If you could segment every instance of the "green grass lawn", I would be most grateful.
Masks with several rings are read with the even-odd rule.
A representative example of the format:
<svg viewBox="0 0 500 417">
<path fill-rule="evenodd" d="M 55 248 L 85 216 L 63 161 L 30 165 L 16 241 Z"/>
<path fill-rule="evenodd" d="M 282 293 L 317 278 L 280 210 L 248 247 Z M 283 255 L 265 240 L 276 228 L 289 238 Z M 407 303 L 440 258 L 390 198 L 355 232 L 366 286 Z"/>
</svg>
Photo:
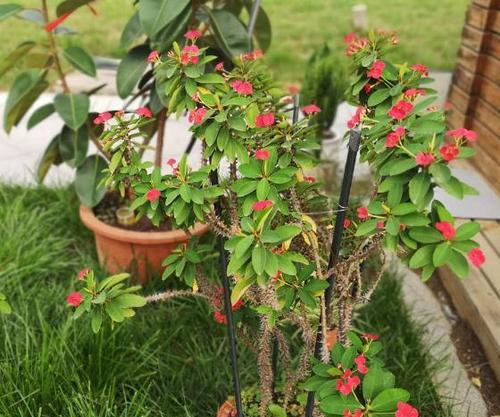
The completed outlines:
<svg viewBox="0 0 500 417">
<path fill-rule="evenodd" d="M 375 28 L 384 28 L 396 30 L 400 33 L 401 43 L 393 58 L 403 61 L 424 63 L 432 68 L 452 70 L 454 64 L 468 0 L 363 0 L 368 7 L 370 25 Z M 326 41 L 336 50 L 343 54 L 343 36 L 351 30 L 351 7 L 359 2 L 351 0 L 263 0 L 263 4 L 271 19 L 273 26 L 273 41 L 267 57 L 268 61 L 279 80 L 285 83 L 301 81 L 304 70 L 304 65 L 312 50 Z M 118 40 L 123 26 L 130 16 L 133 9 L 131 0 L 97 1 L 98 16 L 94 16 L 85 7 L 67 21 L 67 25 L 75 28 L 81 33 L 81 37 L 70 37 L 66 42 L 82 43 L 95 55 L 120 57 L 124 52 L 118 46 Z M 44 33 L 39 27 L 16 19 L 10 19 L 0 23 L 0 62 L 13 47 L 17 43 L 27 38 L 44 39 Z M 39 5 L 41 0 L 22 0 L 23 5 L 33 7 Z M 5 87 L 12 78 L 8 77 L 0 81 L 0 86 Z M 61 0 L 48 0 L 49 5 L 57 5 Z"/>
<path fill-rule="evenodd" d="M 0 318 L 0 416 L 5 417 L 119 417 L 210 417 L 232 389 L 224 327 L 215 323 L 207 307 L 201 302 L 189 300 L 142 308 L 136 317 L 95 337 L 85 319 L 75 324 L 64 299 L 71 289 L 76 272 L 84 266 L 96 267 L 92 235 L 80 224 L 77 212 L 78 201 L 71 190 L 38 188 L 30 189 L 0 185 L 0 233 L 2 240 L 0 247 L 0 289 L 8 295 L 15 313 Z M 399 284 L 394 278 L 386 277 L 371 303 L 360 312 L 356 324 L 361 330 L 379 333 L 386 348 L 385 360 L 395 375 L 399 385 L 411 391 L 413 402 L 421 411 L 421 416 L 450 417 L 449 413 L 442 409 L 430 377 L 435 368 L 421 340 L 422 329 L 413 322 L 401 302 Z M 240 346 L 241 373 L 244 385 L 251 384 L 256 379 L 254 358 Z"/>
</svg>

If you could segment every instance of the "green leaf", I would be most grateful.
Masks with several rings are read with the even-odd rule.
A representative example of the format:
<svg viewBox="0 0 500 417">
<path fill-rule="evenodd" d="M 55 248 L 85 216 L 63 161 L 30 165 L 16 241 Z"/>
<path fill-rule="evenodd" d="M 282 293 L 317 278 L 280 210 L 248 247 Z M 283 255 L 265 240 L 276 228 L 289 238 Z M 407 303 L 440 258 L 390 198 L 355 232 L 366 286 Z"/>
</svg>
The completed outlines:
<svg viewBox="0 0 500 417">
<path fill-rule="evenodd" d="M 287 414 L 285 410 L 280 406 L 276 404 L 270 404 L 268 407 L 269 410 L 272 415 L 276 417 L 287 417 Z"/>
<path fill-rule="evenodd" d="M 45 150 L 39 163 L 37 167 L 36 174 L 36 178 L 38 183 L 42 183 L 51 166 L 61 164 L 62 160 L 59 150 L 59 135 L 56 135 L 51 141 Z"/>
<path fill-rule="evenodd" d="M 354 363 L 354 360 L 358 353 L 357 350 L 358 349 L 354 346 L 350 346 L 352 347 L 347 348 L 344 353 L 341 360 L 342 367 L 345 369 L 348 369 L 352 367 Z"/>
<path fill-rule="evenodd" d="M 214 73 L 205 73 L 197 79 L 197 82 L 200 83 L 220 84 L 224 84 L 225 83 L 225 79 L 220 74 Z"/>
<path fill-rule="evenodd" d="M 43 91 L 48 87 L 48 83 L 44 79 L 46 73 L 35 70 L 28 70 L 18 75 L 12 84 L 6 102 L 4 112 L 4 128 L 7 133 L 11 132 L 12 127 L 17 125 Z"/>
<path fill-rule="evenodd" d="M 16 14 L 24 8 L 20 5 L 12 3 L 10 3 L 6 4 L 0 5 L 0 21 L 7 19 L 7 18 Z"/>
<path fill-rule="evenodd" d="M 399 204 L 392 209 L 391 212 L 393 215 L 398 216 L 409 214 L 414 212 L 418 209 L 417 208 L 414 204 L 407 202 L 408 203 L 403 203 Z"/>
<path fill-rule="evenodd" d="M 70 13 L 74 11 L 78 8 L 89 3 L 94 0 L 65 0 L 58 5 L 56 11 L 57 16 L 60 17 L 64 15 L 65 14 Z"/>
<path fill-rule="evenodd" d="M 0 64 L 0 77 L 2 76 L 17 64 L 18 64 L 20 60 L 24 58 L 30 50 L 34 48 L 37 44 L 33 41 L 27 41 L 20 44 L 12 51 L 5 57 L 2 60 Z"/>
<path fill-rule="evenodd" d="M 409 264 L 410 268 L 417 269 L 429 264 L 432 262 L 433 253 L 436 245 L 427 245 L 422 247 L 415 252 L 410 259 Z"/>
<path fill-rule="evenodd" d="M 469 265 L 466 258 L 460 253 L 455 250 L 453 250 L 451 255 L 447 264 L 450 268 L 459 278 L 464 279 L 469 275 Z"/>
<path fill-rule="evenodd" d="M 48 117 L 55 112 L 55 108 L 53 104 L 54 103 L 49 103 L 45 105 L 44 105 L 39 108 L 34 112 L 33 113 L 29 119 L 27 124 L 27 128 L 30 129 L 32 128 L 44 120 Z"/>
<path fill-rule="evenodd" d="M 57 112 L 66 124 L 73 130 L 77 130 L 86 122 L 88 115 L 90 102 L 88 96 L 84 94 L 68 94 L 60 93 L 55 96 L 54 101 L 54 105 Z"/>
<path fill-rule="evenodd" d="M 377 365 L 372 365 L 374 366 L 370 366 L 368 373 L 364 376 L 362 385 L 363 397 L 365 401 L 369 401 L 374 398 L 382 391 L 386 388 L 384 385 L 384 372 L 381 367 Z"/>
<path fill-rule="evenodd" d="M 409 128 L 415 132 L 415 133 L 423 135 L 429 135 L 442 132 L 446 128 L 446 124 L 443 122 L 428 119 L 424 117 L 420 117 L 410 124 Z"/>
<path fill-rule="evenodd" d="M 275 229 L 274 230 L 278 235 L 280 237 L 280 241 L 283 241 L 291 239 L 301 233 L 301 231 L 302 231 L 300 227 L 295 225 L 281 225 L 283 226 L 279 226 Z"/>
<path fill-rule="evenodd" d="M 464 224 L 463 224 L 457 228 L 456 233 L 454 240 L 459 241 L 467 240 L 471 238 L 476 235 L 480 231 L 480 227 L 479 223 L 472 221 Z"/>
<path fill-rule="evenodd" d="M 190 2 L 189 0 L 141 0 L 139 4 L 139 17 L 143 30 L 148 36 L 152 38 L 178 16 Z"/>
<path fill-rule="evenodd" d="M 409 170 L 415 167 L 416 163 L 415 159 L 405 158 L 401 158 L 393 163 L 391 166 L 390 171 L 390 175 L 394 176 L 400 174 Z"/>
<path fill-rule="evenodd" d="M 84 49 L 77 46 L 71 46 L 64 49 L 63 52 L 64 57 L 70 62 L 72 66 L 83 73 L 92 77 L 96 77 L 96 67 L 95 63 L 93 59 Z"/>
<path fill-rule="evenodd" d="M 227 57 L 230 59 L 243 53 L 249 52 L 251 48 L 249 39 L 244 25 L 234 14 L 222 9 L 207 9 L 210 18 L 217 43 Z"/>
<path fill-rule="evenodd" d="M 251 285 L 255 283 L 255 277 L 251 276 L 253 277 L 248 277 L 239 279 L 234 286 L 231 295 L 231 304 L 234 305 L 245 293 Z"/>
<path fill-rule="evenodd" d="M 267 14 L 264 9 L 260 7 L 258 12 L 257 19 L 255 26 L 254 35 L 256 38 L 259 46 L 264 52 L 268 50 L 270 46 L 272 37 L 272 27 L 271 22 Z"/>
<path fill-rule="evenodd" d="M 463 199 L 464 195 L 463 188 L 461 183 L 457 178 L 452 176 L 453 177 L 449 178 L 446 182 L 439 183 L 440 187 L 444 189 L 447 193 L 459 199 Z"/>
<path fill-rule="evenodd" d="M 395 411 L 397 407 L 397 402 L 406 402 L 410 399 L 410 394 L 405 390 L 397 388 L 391 388 L 385 390 L 376 396 L 371 404 L 371 408 L 375 411 Z"/>
<path fill-rule="evenodd" d="M 385 100 L 390 96 L 390 89 L 386 88 L 381 88 L 370 95 L 367 102 L 369 106 L 375 106 L 381 103 Z"/>
<path fill-rule="evenodd" d="M 91 325 L 92 331 L 96 334 L 98 333 L 101 327 L 102 323 L 102 313 L 99 309 L 98 311 L 93 311 L 92 314 Z"/>
<path fill-rule="evenodd" d="M 428 227 L 414 227 L 409 230 L 409 236 L 413 239 L 418 242 L 425 243 L 435 243 L 443 241 L 443 235 L 434 228 Z"/>
<path fill-rule="evenodd" d="M 240 257 L 245 254 L 248 249 L 250 248 L 254 241 L 254 237 L 253 235 L 249 235 L 242 238 L 235 247 L 234 252 L 234 256 Z"/>
<path fill-rule="evenodd" d="M 105 194 L 106 190 L 104 186 L 98 186 L 104 176 L 103 171 L 108 165 L 105 159 L 98 155 L 92 155 L 87 157 L 80 167 L 76 170 L 75 186 L 76 192 L 82 204 L 92 208 L 101 201 Z"/>
<path fill-rule="evenodd" d="M 147 67 L 147 57 L 150 51 L 149 47 L 146 45 L 140 45 L 131 49 L 128 53 L 122 60 L 119 65 L 117 71 L 117 89 L 118 93 L 121 98 L 126 98 L 134 89 Z"/>
<path fill-rule="evenodd" d="M 265 248 L 264 247 L 260 245 L 256 245 L 253 250 L 252 253 L 252 265 L 255 271 L 258 275 L 262 275 L 264 272 L 266 261 L 267 252 Z"/>
<path fill-rule="evenodd" d="M 448 181 L 451 177 L 451 172 L 450 168 L 446 165 L 441 163 L 434 163 L 429 167 L 429 171 L 431 175 L 435 178 L 436 182 L 441 183 Z"/>
<path fill-rule="evenodd" d="M 362 236 L 368 234 L 372 232 L 376 229 L 377 219 L 370 219 L 359 223 L 358 229 L 356 231 L 355 235 L 358 236 Z"/>
<path fill-rule="evenodd" d="M 124 316 L 120 307 L 118 307 L 116 303 L 112 301 L 112 302 L 106 304 L 105 306 L 105 310 L 106 312 L 113 321 L 117 322 L 121 322 L 124 320 Z"/>
<path fill-rule="evenodd" d="M 147 304 L 146 303 L 146 299 L 143 297 L 136 294 L 122 294 L 114 299 L 115 302 L 119 307 L 124 308 L 137 308 L 142 307 Z"/>
<path fill-rule="evenodd" d="M 390 235 L 396 236 L 399 234 L 400 230 L 400 223 L 397 217 L 389 217 L 386 223 L 385 228 Z"/>
<path fill-rule="evenodd" d="M 433 266 L 438 267 L 442 266 L 448 262 L 450 258 L 452 253 L 452 249 L 450 244 L 448 243 L 450 242 L 442 242 L 441 244 L 437 245 L 434 251 L 433 256 Z"/>
<path fill-rule="evenodd" d="M 412 202 L 417 206 L 421 207 L 427 193 L 430 187 L 431 181 L 429 175 L 423 172 L 421 172 L 412 178 L 409 184 L 409 195 Z"/>
<path fill-rule="evenodd" d="M 126 49 L 130 47 L 133 42 L 143 33 L 139 17 L 139 12 L 136 12 L 129 20 L 125 26 L 121 35 L 120 40 L 120 46 L 122 49 Z"/>
<path fill-rule="evenodd" d="M 320 402 L 320 410 L 326 413 L 337 415 L 341 416 L 346 409 L 353 411 L 362 408 L 362 406 L 358 400 L 352 395 L 345 396 L 333 395 L 325 398 Z"/>
<path fill-rule="evenodd" d="M 86 125 L 82 125 L 79 129 L 75 131 L 66 126 L 64 126 L 59 137 L 59 152 L 63 160 L 72 167 L 79 167 L 85 159 L 88 150 L 89 138 L 88 130 Z"/>
<path fill-rule="evenodd" d="M 399 219 L 402 223 L 408 226 L 424 226 L 430 223 L 430 222 L 429 218 L 425 215 L 420 213 L 412 213 L 402 216 L 400 216 Z"/>
</svg>

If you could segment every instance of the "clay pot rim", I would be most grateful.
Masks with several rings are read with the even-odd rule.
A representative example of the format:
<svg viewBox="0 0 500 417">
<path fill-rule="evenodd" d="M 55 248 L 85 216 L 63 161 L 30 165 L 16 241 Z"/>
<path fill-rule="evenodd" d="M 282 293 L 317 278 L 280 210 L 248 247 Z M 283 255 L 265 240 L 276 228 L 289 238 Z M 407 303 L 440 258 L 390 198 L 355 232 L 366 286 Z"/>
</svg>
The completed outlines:
<svg viewBox="0 0 500 417">
<path fill-rule="evenodd" d="M 177 243 L 186 242 L 188 238 L 187 234 L 181 230 L 174 230 L 158 232 L 152 232 L 132 231 L 108 225 L 97 218 L 90 207 L 80 205 L 79 214 L 84 225 L 95 233 L 108 238 L 120 241 L 145 245 L 150 245 L 170 243 Z M 192 235 L 200 236 L 206 233 L 209 229 L 208 225 L 200 223 L 196 223 L 190 230 Z"/>
</svg>

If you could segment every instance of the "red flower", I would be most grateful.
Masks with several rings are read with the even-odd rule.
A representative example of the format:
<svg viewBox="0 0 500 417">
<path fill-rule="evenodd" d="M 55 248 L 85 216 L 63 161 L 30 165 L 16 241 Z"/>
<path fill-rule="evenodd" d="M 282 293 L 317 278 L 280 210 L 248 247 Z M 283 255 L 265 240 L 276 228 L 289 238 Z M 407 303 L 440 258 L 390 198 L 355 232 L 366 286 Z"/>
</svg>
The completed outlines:
<svg viewBox="0 0 500 417">
<path fill-rule="evenodd" d="M 410 102 L 404 101 L 400 101 L 393 106 L 392 106 L 388 113 L 388 115 L 397 120 L 402 120 L 408 116 L 412 111 L 413 110 L 413 106 Z"/>
<path fill-rule="evenodd" d="M 117 111 L 114 113 L 114 117 L 121 118 L 124 116 L 124 111 L 122 110 L 118 110 L 120 111 Z"/>
<path fill-rule="evenodd" d="M 150 109 L 146 107 L 141 107 L 135 111 L 135 113 L 142 117 L 151 118 L 153 115 Z"/>
<path fill-rule="evenodd" d="M 349 219 L 345 219 L 343 225 L 344 228 L 348 228 L 351 224 L 352 223 Z"/>
<path fill-rule="evenodd" d="M 428 67 L 422 64 L 415 64 L 410 68 L 413 70 L 420 73 L 421 75 L 425 77 L 428 76 Z"/>
<path fill-rule="evenodd" d="M 348 128 L 351 129 L 355 127 L 360 123 L 362 115 L 365 113 L 365 108 L 363 107 L 358 107 L 356 110 L 355 114 L 347 123 Z"/>
<path fill-rule="evenodd" d="M 370 341 L 375 341 L 379 339 L 379 336 L 377 334 L 371 333 L 364 333 L 362 336 L 365 340 Z"/>
<path fill-rule="evenodd" d="M 202 33 L 200 31 L 196 30 L 189 30 L 184 34 L 184 38 L 188 39 L 189 40 L 195 41 L 202 36 Z"/>
<path fill-rule="evenodd" d="M 473 142 L 477 140 L 477 134 L 473 130 L 469 130 L 464 128 L 457 128 L 459 129 L 454 129 L 447 132 L 446 131 L 446 136 L 448 137 L 452 137 L 455 139 L 459 139 L 464 138 L 468 140 L 469 141 Z"/>
<path fill-rule="evenodd" d="M 321 108 L 318 106 L 314 104 L 310 104 L 303 107 L 302 110 L 305 115 L 310 115 L 315 114 L 321 112 Z"/>
<path fill-rule="evenodd" d="M 438 222 L 435 224 L 435 228 L 442 234 L 445 240 L 453 240 L 456 234 L 456 231 L 452 224 L 446 221 L 441 221 L 443 222 Z"/>
<path fill-rule="evenodd" d="M 357 210 L 357 215 L 359 219 L 364 220 L 368 218 L 369 217 L 369 213 L 367 208 L 365 207 L 359 207 Z"/>
<path fill-rule="evenodd" d="M 416 154 L 415 158 L 417 165 L 424 167 L 426 167 L 430 165 L 435 161 L 435 157 L 432 153 L 428 153 L 420 152 Z"/>
<path fill-rule="evenodd" d="M 274 203 L 270 200 L 261 200 L 263 201 L 258 201 L 252 204 L 252 209 L 255 211 L 262 211 L 272 206 L 273 204 Z"/>
<path fill-rule="evenodd" d="M 350 44 L 358 38 L 357 34 L 353 32 L 350 32 L 344 36 L 344 42 L 348 45 Z"/>
<path fill-rule="evenodd" d="M 256 116 L 255 121 L 256 126 L 260 128 L 272 126 L 275 122 L 275 118 L 273 112 L 268 112 L 270 113 L 263 113 Z"/>
<path fill-rule="evenodd" d="M 242 54 L 242 59 L 245 61 L 253 61 L 263 57 L 263 51 L 260 49 L 255 49 L 255 50 L 248 53 Z"/>
<path fill-rule="evenodd" d="M 160 55 L 159 51 L 155 50 L 148 55 L 147 60 L 148 63 L 153 63 L 160 59 Z"/>
<path fill-rule="evenodd" d="M 100 113 L 93 121 L 93 123 L 99 125 L 99 124 L 103 124 L 107 121 L 111 119 L 114 116 L 109 112 L 102 112 L 104 113 Z"/>
<path fill-rule="evenodd" d="M 385 67 L 385 63 L 381 60 L 376 60 L 372 65 L 370 69 L 367 74 L 370 78 L 376 79 L 380 79 L 382 75 L 382 73 Z"/>
<path fill-rule="evenodd" d="M 220 324 L 227 324 L 227 319 L 225 315 L 219 311 L 215 311 L 213 314 L 214 319 Z"/>
<path fill-rule="evenodd" d="M 73 307 L 77 307 L 83 302 L 84 298 L 80 292 L 73 292 L 67 296 L 67 304 Z"/>
<path fill-rule="evenodd" d="M 379 229 L 384 229 L 385 224 L 384 221 L 377 221 L 376 224 L 376 228 Z"/>
<path fill-rule="evenodd" d="M 264 149 L 260 149 L 256 151 L 255 152 L 254 156 L 256 160 L 267 160 L 269 157 L 270 156 L 270 152 L 268 150 Z"/>
<path fill-rule="evenodd" d="M 215 70 L 218 71 L 223 71 L 224 69 L 224 63 L 222 62 L 220 62 L 215 65 Z"/>
<path fill-rule="evenodd" d="M 395 417 L 419 417 L 419 413 L 417 409 L 406 403 L 402 402 L 398 402 L 397 406 L 397 410 L 395 414 Z"/>
<path fill-rule="evenodd" d="M 467 255 L 469 260 L 475 267 L 479 268 L 485 261 L 485 256 L 483 252 L 480 248 L 474 248 Z"/>
<path fill-rule="evenodd" d="M 421 89 L 411 88 L 404 92 L 404 95 L 408 97 L 415 97 L 420 95 L 424 95 L 426 94 L 425 90 Z"/>
<path fill-rule="evenodd" d="M 343 39 L 345 40 L 349 40 L 348 47 L 346 51 L 346 55 L 351 56 L 358 52 L 366 47 L 369 43 L 368 39 L 364 38 L 359 38 L 354 34 L 349 34 Z"/>
<path fill-rule="evenodd" d="M 354 412 L 352 413 L 347 409 L 343 411 L 343 417 L 363 417 L 363 411 L 359 409 L 354 410 Z"/>
<path fill-rule="evenodd" d="M 51 32 L 67 19 L 73 12 L 69 12 L 62 15 L 54 20 L 50 22 L 45 26 L 45 30 L 48 32 Z"/>
<path fill-rule="evenodd" d="M 244 306 L 244 301 L 240 299 L 236 303 L 232 305 L 232 310 L 233 312 L 238 310 Z"/>
<path fill-rule="evenodd" d="M 79 280 L 80 281 L 85 279 L 87 275 L 91 272 L 91 269 L 89 268 L 85 268 L 81 270 L 80 270 L 77 275 L 77 280 Z"/>
<path fill-rule="evenodd" d="M 184 65 L 191 64 L 195 64 L 199 62 L 199 48 L 195 45 L 187 45 L 182 49 L 181 54 L 181 63 Z"/>
<path fill-rule="evenodd" d="M 312 183 L 314 183 L 316 180 L 317 179 L 313 176 L 304 176 L 303 178 L 305 182 Z"/>
<path fill-rule="evenodd" d="M 236 80 L 231 83 L 231 87 L 232 87 L 234 91 L 241 95 L 249 95 L 253 94 L 253 87 L 251 83 L 246 81 Z"/>
<path fill-rule="evenodd" d="M 459 152 L 459 148 L 454 144 L 446 144 L 441 147 L 439 151 L 442 157 L 445 161 L 449 162 L 453 160 L 458 156 Z"/>
<path fill-rule="evenodd" d="M 171 158 L 167 161 L 167 165 L 170 165 L 168 166 L 174 167 L 177 162 L 176 159 L 172 158 Z"/>
<path fill-rule="evenodd" d="M 368 83 L 364 85 L 363 90 L 366 94 L 370 94 L 374 86 L 375 85 L 372 85 Z"/>
<path fill-rule="evenodd" d="M 354 359 L 354 361 L 357 366 L 357 368 L 358 372 L 364 375 L 368 372 L 368 368 L 366 365 L 366 358 L 365 356 L 361 354 Z"/>
<path fill-rule="evenodd" d="M 445 101 L 445 103 L 443 105 L 443 109 L 447 112 L 451 111 L 452 109 L 453 111 L 453 106 L 451 102 L 449 101 Z"/>
<path fill-rule="evenodd" d="M 202 123 L 205 116 L 208 110 L 202 107 L 201 108 L 197 108 L 190 111 L 188 115 L 188 121 L 196 125 L 200 125 Z"/>
<path fill-rule="evenodd" d="M 153 202 L 159 199 L 161 195 L 161 193 L 158 189 L 154 188 L 153 188 L 146 193 L 146 198 L 149 202 Z"/>
<path fill-rule="evenodd" d="M 404 136 L 405 132 L 405 128 L 401 126 L 397 128 L 396 129 L 396 130 L 389 133 L 386 138 L 385 147 L 390 148 L 396 147 L 399 143 L 402 137 Z"/>
<path fill-rule="evenodd" d="M 336 389 L 343 395 L 347 395 L 351 393 L 361 382 L 359 376 L 352 376 L 352 371 L 348 368 L 341 377 L 340 379 L 337 379 L 336 385 Z"/>
<path fill-rule="evenodd" d="M 292 95 L 294 95 L 299 94 L 300 90 L 299 86 L 293 84 L 288 86 L 288 92 Z"/>
</svg>

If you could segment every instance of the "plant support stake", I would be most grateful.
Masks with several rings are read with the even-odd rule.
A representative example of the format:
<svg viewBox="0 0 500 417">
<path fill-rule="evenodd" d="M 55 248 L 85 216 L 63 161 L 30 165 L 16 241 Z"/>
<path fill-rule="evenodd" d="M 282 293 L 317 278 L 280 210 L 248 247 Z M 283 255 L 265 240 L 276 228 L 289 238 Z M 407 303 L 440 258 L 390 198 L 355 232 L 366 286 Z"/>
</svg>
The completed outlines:
<svg viewBox="0 0 500 417">
<path fill-rule="evenodd" d="M 231 363 L 233 378 L 233 385 L 236 409 L 237 409 L 237 417 L 244 417 L 242 408 L 240 374 L 239 375 L 237 352 L 237 343 L 234 328 L 232 306 L 230 294 L 230 283 L 227 274 L 227 254 L 224 247 L 225 241 L 224 236 L 218 236 L 217 242 L 219 253 L 219 269 L 223 288 L 224 306 L 227 324 L 226 323 L 229 342 Z M 222 207 L 220 197 L 214 205 L 215 213 L 220 219 L 222 213 Z M 219 184 L 218 175 L 218 170 L 213 170 L 210 175 L 212 184 L 217 185 Z"/>
<path fill-rule="evenodd" d="M 350 131 L 350 136 L 348 146 L 348 152 L 346 160 L 339 200 L 337 207 L 337 214 L 333 234 L 327 271 L 331 270 L 337 263 L 340 251 L 344 226 L 349 200 L 357 154 L 359 149 L 361 135 L 359 129 L 355 129 Z M 330 319 L 331 304 L 333 296 L 333 287 L 335 283 L 335 276 L 333 273 L 328 279 L 329 285 L 324 292 L 325 300 L 326 322 L 328 323 Z M 321 323 L 318 327 L 314 353 L 315 358 L 319 359 L 321 354 L 323 338 Z M 310 391 L 308 394 L 306 408 L 306 417 L 312 417 L 314 409 L 314 392 Z"/>
</svg>

